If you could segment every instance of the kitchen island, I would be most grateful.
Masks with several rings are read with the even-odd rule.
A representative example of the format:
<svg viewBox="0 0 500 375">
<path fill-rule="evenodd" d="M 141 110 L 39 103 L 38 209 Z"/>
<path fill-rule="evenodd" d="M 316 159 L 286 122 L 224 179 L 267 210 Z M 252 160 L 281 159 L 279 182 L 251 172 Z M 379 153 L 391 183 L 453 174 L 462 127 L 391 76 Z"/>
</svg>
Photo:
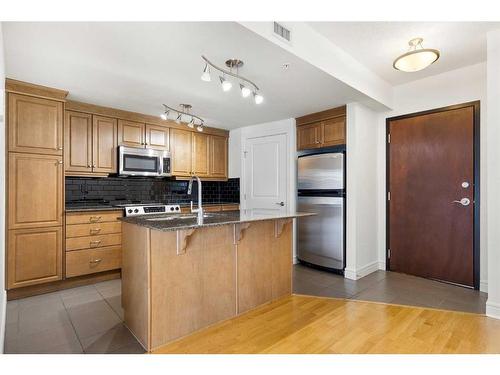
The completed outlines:
<svg viewBox="0 0 500 375">
<path fill-rule="evenodd" d="M 194 215 L 156 215 L 121 218 L 123 235 L 122 244 L 123 253 L 122 276 L 122 304 L 125 314 L 125 323 L 146 350 L 150 351 L 181 337 L 218 322 L 229 319 L 258 306 L 291 294 L 292 246 L 293 218 L 311 215 L 307 213 L 264 213 L 251 210 L 206 213 L 201 221 Z"/>
</svg>

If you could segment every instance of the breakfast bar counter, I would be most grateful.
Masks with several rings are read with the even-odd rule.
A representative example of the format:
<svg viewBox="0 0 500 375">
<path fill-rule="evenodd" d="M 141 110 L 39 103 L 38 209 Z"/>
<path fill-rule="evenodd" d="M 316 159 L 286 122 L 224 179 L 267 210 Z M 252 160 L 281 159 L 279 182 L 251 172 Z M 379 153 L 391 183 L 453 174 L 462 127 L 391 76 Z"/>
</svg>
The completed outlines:
<svg viewBox="0 0 500 375">
<path fill-rule="evenodd" d="M 201 223 L 195 215 L 154 215 L 122 218 L 122 244 L 123 254 L 122 277 L 122 304 L 124 309 L 125 323 L 146 350 L 151 351 L 181 337 L 218 322 L 229 319 L 258 306 L 291 294 L 293 218 L 312 215 L 307 213 L 266 213 L 253 210 L 242 210 L 205 214 Z"/>
</svg>

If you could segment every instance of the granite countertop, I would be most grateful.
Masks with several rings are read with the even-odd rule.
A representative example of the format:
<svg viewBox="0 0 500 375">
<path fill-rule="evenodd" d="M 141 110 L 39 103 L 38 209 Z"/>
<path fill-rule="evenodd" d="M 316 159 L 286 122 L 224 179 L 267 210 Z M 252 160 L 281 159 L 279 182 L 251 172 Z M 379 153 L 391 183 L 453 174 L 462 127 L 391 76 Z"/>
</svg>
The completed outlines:
<svg viewBox="0 0 500 375">
<path fill-rule="evenodd" d="M 264 213 L 255 210 L 248 209 L 244 210 L 234 211 L 212 212 L 206 213 L 202 223 L 197 222 L 196 214 L 154 215 L 147 215 L 118 218 L 124 222 L 134 224 L 156 230 L 167 231 L 181 230 L 194 228 L 216 226 L 249 222 L 280 219 L 293 218 L 316 215 L 313 213 L 298 212 L 276 213 Z"/>
</svg>

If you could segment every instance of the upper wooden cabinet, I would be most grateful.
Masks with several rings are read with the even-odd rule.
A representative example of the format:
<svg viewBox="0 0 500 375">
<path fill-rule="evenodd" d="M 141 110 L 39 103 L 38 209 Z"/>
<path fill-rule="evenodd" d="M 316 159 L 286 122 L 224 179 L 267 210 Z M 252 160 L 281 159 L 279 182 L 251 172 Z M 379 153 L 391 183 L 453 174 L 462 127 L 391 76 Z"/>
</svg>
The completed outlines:
<svg viewBox="0 0 500 375">
<path fill-rule="evenodd" d="M 54 155 L 47 155 L 16 153 L 9 153 L 8 192 L 8 229 L 33 228 L 62 225 L 64 205 L 63 196 L 64 182 L 62 157 Z"/>
<path fill-rule="evenodd" d="M 41 98 L 9 93 L 8 96 L 8 151 L 57 155 L 63 155 L 63 102 Z"/>
<path fill-rule="evenodd" d="M 146 124 L 145 133 L 146 144 L 146 148 L 149 148 L 161 150 L 169 150 L 170 146 L 169 133 L 169 128 L 157 125 Z"/>
<path fill-rule="evenodd" d="M 339 145 L 345 144 L 346 140 L 346 107 L 345 106 L 304 116 L 296 119 L 297 131 L 297 150 L 311 149 Z"/>
<path fill-rule="evenodd" d="M 192 133 L 192 165 L 191 172 L 201 177 L 204 176 L 208 176 L 210 171 L 210 157 L 209 136 L 205 134 L 201 133 Z"/>
<path fill-rule="evenodd" d="M 172 175 L 177 176 L 190 176 L 192 173 L 192 132 L 187 130 L 173 129 L 171 131 L 171 149 L 172 171 Z"/>
<path fill-rule="evenodd" d="M 216 177 L 225 179 L 228 175 L 228 141 L 227 137 L 219 136 L 210 136 L 210 177 Z"/>
<path fill-rule="evenodd" d="M 123 120 L 118 120 L 118 145 L 121 145 L 131 147 L 137 147 L 144 148 L 146 141 L 145 142 L 146 133 L 145 129 L 147 124 L 138 122 Z"/>
<path fill-rule="evenodd" d="M 92 159 L 93 160 L 92 167 L 92 171 L 96 173 L 117 173 L 117 120 L 111 118 L 99 116 L 93 116 L 93 123 L 92 142 L 93 146 Z"/>
<path fill-rule="evenodd" d="M 80 174 L 84 175 L 91 174 L 102 175 L 117 172 L 117 120 L 112 118 L 71 111 L 65 111 L 65 169 L 68 174 Z"/>
<path fill-rule="evenodd" d="M 65 170 L 68 172 L 83 172 L 87 173 L 92 171 L 92 115 L 90 114 L 69 111 L 65 111 L 65 119 L 64 123 L 65 129 L 65 146 L 64 150 L 65 158 Z"/>
</svg>

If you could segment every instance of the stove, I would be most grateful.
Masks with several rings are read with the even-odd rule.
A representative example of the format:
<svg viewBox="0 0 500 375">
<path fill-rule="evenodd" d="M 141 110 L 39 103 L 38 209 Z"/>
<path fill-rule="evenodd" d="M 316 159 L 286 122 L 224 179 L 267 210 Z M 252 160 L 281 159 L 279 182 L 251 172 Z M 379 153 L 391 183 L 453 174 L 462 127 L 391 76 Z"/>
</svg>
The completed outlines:
<svg viewBox="0 0 500 375">
<path fill-rule="evenodd" d="M 151 204 L 133 205 L 123 205 L 125 212 L 125 216 L 151 215 L 152 214 L 173 214 L 177 213 L 177 214 L 181 212 L 179 205 L 173 205 L 155 204 Z"/>
</svg>

